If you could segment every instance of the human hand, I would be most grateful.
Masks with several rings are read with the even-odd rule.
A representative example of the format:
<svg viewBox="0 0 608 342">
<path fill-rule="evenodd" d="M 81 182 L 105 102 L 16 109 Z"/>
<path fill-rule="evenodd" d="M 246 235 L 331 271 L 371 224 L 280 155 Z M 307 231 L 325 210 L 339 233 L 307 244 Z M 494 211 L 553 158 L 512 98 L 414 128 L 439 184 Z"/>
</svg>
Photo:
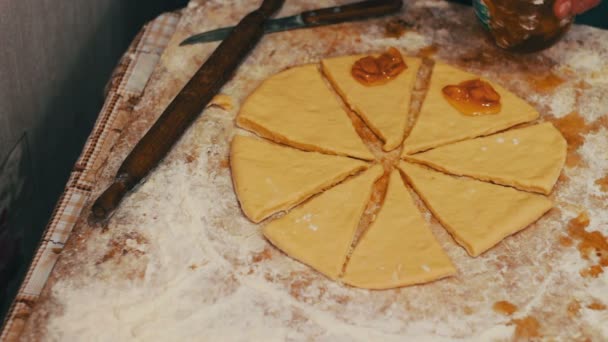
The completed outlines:
<svg viewBox="0 0 608 342">
<path fill-rule="evenodd" d="M 557 0 L 554 4 L 554 12 L 557 17 L 561 19 L 579 14 L 584 12 L 598 5 L 602 0 Z"/>
</svg>

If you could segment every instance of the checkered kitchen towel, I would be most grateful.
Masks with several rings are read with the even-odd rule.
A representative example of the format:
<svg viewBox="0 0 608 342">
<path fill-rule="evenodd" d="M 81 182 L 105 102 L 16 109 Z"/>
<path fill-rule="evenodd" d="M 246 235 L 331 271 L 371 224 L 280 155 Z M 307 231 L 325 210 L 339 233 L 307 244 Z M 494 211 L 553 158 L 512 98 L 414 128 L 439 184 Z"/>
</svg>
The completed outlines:
<svg viewBox="0 0 608 342">
<path fill-rule="evenodd" d="M 32 306 L 38 298 L 81 212 L 91 193 L 94 180 L 94 173 L 106 159 L 120 132 L 129 121 L 133 106 L 128 104 L 135 103 L 142 94 L 147 83 L 164 50 L 176 29 L 180 17 L 179 13 L 165 13 L 146 25 L 134 40 L 117 67 L 106 89 L 106 100 L 95 125 L 73 170 L 64 192 L 60 198 L 25 278 L 9 312 L 0 336 L 0 341 L 14 341 L 18 339 Z"/>
</svg>

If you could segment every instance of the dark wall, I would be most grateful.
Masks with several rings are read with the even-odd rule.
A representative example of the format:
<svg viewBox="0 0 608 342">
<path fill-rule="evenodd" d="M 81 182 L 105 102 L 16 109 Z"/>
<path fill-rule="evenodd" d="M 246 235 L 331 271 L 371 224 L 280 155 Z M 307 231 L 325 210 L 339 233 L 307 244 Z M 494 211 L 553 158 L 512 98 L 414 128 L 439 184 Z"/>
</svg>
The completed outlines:
<svg viewBox="0 0 608 342">
<path fill-rule="evenodd" d="M 120 57 L 143 24 L 162 12 L 184 6 L 188 0 L 1 0 L 0 5 L 0 323 L 28 266 L 49 217 L 103 103 L 103 88 Z"/>
<path fill-rule="evenodd" d="M 577 16 L 576 23 L 589 25 L 597 27 L 604 29 L 608 29 L 608 0 L 603 0 L 601 4 L 597 7 L 581 15 Z"/>
</svg>

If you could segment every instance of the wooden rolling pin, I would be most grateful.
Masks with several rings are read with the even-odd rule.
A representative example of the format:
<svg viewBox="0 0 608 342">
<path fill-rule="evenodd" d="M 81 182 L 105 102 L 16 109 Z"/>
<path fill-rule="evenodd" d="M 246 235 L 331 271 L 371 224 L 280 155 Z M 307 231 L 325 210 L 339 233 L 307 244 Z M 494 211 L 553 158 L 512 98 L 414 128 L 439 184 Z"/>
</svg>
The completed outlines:
<svg viewBox="0 0 608 342">
<path fill-rule="evenodd" d="M 265 24 L 272 14 L 279 10 L 285 0 L 264 0 L 260 7 L 243 18 L 234 28 L 172 101 L 151 128 L 137 144 L 121 165 L 113 182 L 93 204 L 90 222 L 94 224 L 105 221 L 127 193 L 153 170 L 162 160 L 181 136 L 228 80 L 243 60 L 259 41 L 264 34 Z M 310 26 L 315 26 L 360 19 L 397 12 L 402 7 L 402 0 L 370 0 L 341 6 L 305 12 L 305 23 Z"/>
<path fill-rule="evenodd" d="M 217 48 L 172 101 L 159 118 L 129 154 L 120 167 L 113 182 L 94 203 L 92 209 L 91 221 L 95 224 L 106 219 L 116 208 L 126 193 L 147 176 L 150 171 L 158 165 L 185 131 L 198 116 L 226 82 L 244 59 L 259 41 L 264 33 L 264 22 L 283 6 L 284 0 L 264 0 L 260 7 L 247 15 L 239 22 L 231 33 Z"/>
</svg>

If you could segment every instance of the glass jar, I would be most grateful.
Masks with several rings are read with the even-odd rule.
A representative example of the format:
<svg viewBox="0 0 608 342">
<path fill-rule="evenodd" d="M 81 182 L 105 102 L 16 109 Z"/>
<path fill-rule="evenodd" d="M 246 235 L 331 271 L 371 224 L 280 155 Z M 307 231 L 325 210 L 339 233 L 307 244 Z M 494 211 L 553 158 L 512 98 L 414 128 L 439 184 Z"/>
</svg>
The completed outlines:
<svg viewBox="0 0 608 342">
<path fill-rule="evenodd" d="M 533 52 L 549 47 L 559 40 L 569 28 L 573 18 L 560 19 L 555 16 L 553 8 L 556 0 L 473 0 L 474 7 L 478 18 L 490 34 L 498 46 L 509 51 L 522 52 Z"/>
</svg>

